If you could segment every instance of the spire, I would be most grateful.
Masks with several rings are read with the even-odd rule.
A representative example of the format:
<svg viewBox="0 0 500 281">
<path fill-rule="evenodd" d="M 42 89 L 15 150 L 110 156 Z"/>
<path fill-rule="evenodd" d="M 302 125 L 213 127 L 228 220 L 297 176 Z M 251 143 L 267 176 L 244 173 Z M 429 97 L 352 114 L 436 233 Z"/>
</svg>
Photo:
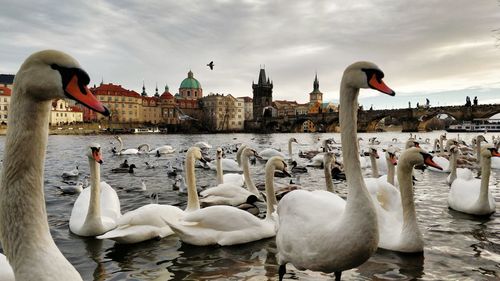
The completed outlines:
<svg viewBox="0 0 500 281">
<path fill-rule="evenodd" d="M 188 72 L 188 78 L 194 78 L 193 73 L 191 70 Z"/>
<path fill-rule="evenodd" d="M 165 92 L 169 92 L 169 88 L 167 83 L 165 86 Z"/>
<path fill-rule="evenodd" d="M 158 88 L 157 82 L 156 84 L 155 95 L 153 96 L 158 97 L 159 97 Z"/>
<path fill-rule="evenodd" d="M 258 84 L 261 85 L 266 84 L 266 78 L 265 69 L 261 68 L 260 71 L 259 75 Z"/>
<path fill-rule="evenodd" d="M 314 82 L 313 83 L 313 92 L 319 92 L 319 82 L 317 77 L 317 73 L 316 73 Z"/>
<path fill-rule="evenodd" d="M 141 96 L 142 96 L 146 97 L 147 95 L 146 91 L 145 90 L 145 86 L 144 81 L 143 79 L 143 84 Z"/>
<path fill-rule="evenodd" d="M 103 75 L 101 81 L 100 85 L 102 86 L 104 84 Z"/>
</svg>

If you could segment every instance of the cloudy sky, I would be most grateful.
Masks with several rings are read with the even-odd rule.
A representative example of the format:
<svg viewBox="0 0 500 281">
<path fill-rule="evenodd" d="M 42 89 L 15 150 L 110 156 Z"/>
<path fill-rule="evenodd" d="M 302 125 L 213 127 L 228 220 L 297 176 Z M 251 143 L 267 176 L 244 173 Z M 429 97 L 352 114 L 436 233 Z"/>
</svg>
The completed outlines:
<svg viewBox="0 0 500 281">
<path fill-rule="evenodd" d="M 480 102 L 500 102 L 500 31 L 500 3 L 496 0 L 434 0 L 412 1 L 389 0 L 323 1 L 316 0 L 280 1 L 251 0 L 243 1 L 218 0 L 180 1 L 161 0 L 71 1 L 42 0 L 32 1 L 19 0 L 1 4 L 0 13 L 0 73 L 15 73 L 24 59 L 32 52 L 47 48 L 63 50 L 77 58 L 90 75 L 93 83 L 111 82 L 139 92 L 144 80 L 149 95 L 153 94 L 156 82 L 161 92 L 167 83 L 172 93 L 178 92 L 179 85 L 191 68 L 206 94 L 210 92 L 229 93 L 235 96 L 252 96 L 251 82 L 257 80 L 260 66 L 265 66 L 266 72 L 274 83 L 273 99 L 286 99 L 307 102 L 316 71 L 325 101 L 338 100 L 339 85 L 343 69 L 352 62 L 360 60 L 374 61 L 385 73 L 387 84 L 397 92 L 397 98 L 382 97 L 370 90 L 364 91 L 360 102 L 366 106 L 372 105 L 376 108 L 408 107 L 408 101 L 424 103 L 427 96 L 433 105 L 463 104 L 466 95 L 479 97 Z M 213 60 L 216 65 L 211 72 L 206 64 Z"/>
</svg>

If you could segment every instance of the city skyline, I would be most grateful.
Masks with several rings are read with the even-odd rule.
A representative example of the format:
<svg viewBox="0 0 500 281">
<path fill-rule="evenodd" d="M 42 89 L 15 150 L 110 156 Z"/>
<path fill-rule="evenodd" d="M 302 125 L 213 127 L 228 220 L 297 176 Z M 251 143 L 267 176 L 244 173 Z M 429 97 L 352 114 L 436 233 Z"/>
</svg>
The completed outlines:
<svg viewBox="0 0 500 281">
<path fill-rule="evenodd" d="M 453 105 L 465 103 L 465 96 L 478 96 L 480 103 L 498 103 L 500 65 L 497 32 L 500 8 L 497 1 L 483 1 L 479 4 L 468 1 L 434 1 L 403 3 L 393 0 L 379 1 L 358 1 L 354 3 L 339 3 L 308 1 L 297 3 L 268 3 L 264 1 L 204 1 L 185 3 L 170 1 L 145 2 L 140 1 L 58 4 L 54 1 L 48 1 L 40 6 L 28 1 L 4 4 L 0 17 L 5 24 L 0 29 L 3 38 L 9 38 L 0 42 L 0 73 L 15 73 L 26 56 L 37 50 L 52 48 L 63 50 L 76 57 L 92 78 L 91 84 L 115 83 L 140 93 L 144 80 L 149 95 L 153 95 L 156 82 L 161 93 L 166 83 L 174 94 L 191 69 L 206 93 L 214 92 L 231 94 L 235 96 L 252 96 L 251 82 L 258 79 L 259 67 L 265 65 L 266 73 L 274 83 L 273 96 L 274 100 L 295 100 L 301 103 L 308 102 L 315 73 L 317 73 L 324 101 L 338 101 L 338 90 L 343 69 L 353 61 L 364 59 L 377 63 L 386 74 L 385 82 L 397 92 L 396 98 L 380 100 L 373 91 L 361 96 L 360 103 L 367 107 L 373 104 L 374 108 L 399 108 L 424 103 L 428 97 L 432 105 Z M 214 61 L 214 70 L 210 70 L 205 64 Z"/>
</svg>

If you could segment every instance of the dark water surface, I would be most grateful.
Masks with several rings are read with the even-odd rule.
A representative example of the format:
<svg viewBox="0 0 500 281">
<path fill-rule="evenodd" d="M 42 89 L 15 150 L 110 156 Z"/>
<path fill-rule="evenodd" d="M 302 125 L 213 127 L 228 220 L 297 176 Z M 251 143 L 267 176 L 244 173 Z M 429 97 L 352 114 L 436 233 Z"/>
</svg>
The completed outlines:
<svg viewBox="0 0 500 281">
<path fill-rule="evenodd" d="M 61 171 L 72 169 L 78 163 L 82 174 L 89 174 L 86 147 L 91 142 L 99 142 L 103 148 L 104 163 L 101 168 L 101 178 L 116 189 L 121 203 L 122 213 L 150 203 L 149 192 L 141 191 L 141 179 L 145 179 L 148 189 L 159 193 L 159 202 L 185 208 L 186 196 L 172 189 L 173 179 L 168 177 L 163 166 L 168 160 L 182 159 L 186 153 L 177 153 L 159 158 L 144 156 L 112 156 L 113 136 L 50 136 L 45 164 L 45 192 L 49 223 L 54 240 L 63 253 L 82 275 L 84 280 L 277 280 L 276 246 L 273 238 L 231 247 L 198 247 L 184 244 L 174 236 L 133 245 L 119 245 L 112 241 L 78 237 L 70 233 L 68 223 L 72 207 L 78 195 L 62 195 L 56 187 L 61 183 Z M 424 254 L 406 255 L 380 250 L 367 262 L 361 266 L 343 273 L 343 280 L 500 280 L 500 219 L 499 210 L 489 218 L 477 218 L 449 210 L 447 206 L 448 187 L 445 182 L 447 174 L 428 171 L 415 174 L 419 181 L 415 185 L 416 209 L 420 227 L 426 244 Z M 182 151 L 198 141 L 205 141 L 215 147 L 222 144 L 245 143 L 253 146 L 259 150 L 270 146 L 280 147 L 287 152 L 287 141 L 292 135 L 302 143 L 294 146 L 294 155 L 300 150 L 307 150 L 316 145 L 318 137 L 333 137 L 340 141 L 340 134 L 280 134 L 264 135 L 242 134 L 220 134 L 216 135 L 122 135 L 125 148 L 134 148 L 143 143 L 149 143 L 152 148 L 167 144 Z M 323 170 L 310 168 L 307 174 L 302 174 L 301 183 L 309 189 L 325 189 Z M 286 280 L 332 280 L 332 275 L 308 271 L 298 271 L 289 265 Z M 114 174 L 109 171 L 117 166 L 125 159 L 139 166 L 135 174 Z M 215 171 L 196 169 L 198 185 L 215 185 Z M 407 139 L 409 135 L 400 133 L 359 134 L 366 140 L 371 136 L 376 136 L 386 144 L 394 138 Z M 264 182 L 262 163 L 251 167 L 251 172 L 256 182 Z M 492 175 L 496 188 L 492 190 L 498 203 L 500 200 L 500 192 L 497 184 L 500 172 L 493 170 Z M 437 137 L 441 131 L 417 135 L 423 139 Z M 156 165 L 156 169 L 145 169 L 145 160 Z M 344 197 L 346 193 L 345 184 L 336 184 Z M 0 148 L 3 156 L 4 137 L 0 137 Z M 470 143 L 471 135 L 463 134 L 460 136 Z M 289 179 L 275 179 L 283 183 Z M 227 158 L 236 158 L 234 153 Z M 403 147 L 402 141 L 396 145 Z"/>
</svg>

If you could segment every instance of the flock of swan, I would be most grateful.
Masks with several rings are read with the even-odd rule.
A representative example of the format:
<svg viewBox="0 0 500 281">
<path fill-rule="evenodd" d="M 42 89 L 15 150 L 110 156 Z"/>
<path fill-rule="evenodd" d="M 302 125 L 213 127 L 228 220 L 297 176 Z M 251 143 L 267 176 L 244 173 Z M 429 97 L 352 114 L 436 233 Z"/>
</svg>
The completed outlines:
<svg viewBox="0 0 500 281">
<path fill-rule="evenodd" d="M 359 266 L 369 259 L 378 248 L 407 253 L 423 252 L 425 239 L 419 229 L 414 200 L 414 169 L 426 166 L 436 171 L 451 173 L 446 181 L 450 186 L 448 204 L 451 209 L 472 215 L 487 216 L 496 211 L 496 204 L 490 190 L 491 168 L 498 168 L 498 139 L 487 145 L 483 136 L 476 137 L 472 148 L 457 139 L 438 138 L 432 150 L 429 141 L 422 142 L 413 137 L 407 140 L 404 149 L 395 144 L 380 150 L 376 138 L 371 138 L 363 156 L 356 130 L 359 89 L 370 88 L 393 97 L 395 93 L 383 81 L 384 74 L 374 63 L 358 62 L 347 67 L 341 80 L 340 105 L 341 146 L 332 140 L 324 140 L 321 149 L 300 154 L 310 159 L 305 165 L 313 169 L 320 166 L 324 169 L 324 190 L 310 190 L 299 185 L 279 187 L 275 182 L 275 175 L 289 176 L 289 164 L 294 163 L 291 173 L 298 174 L 308 172 L 292 156 L 292 143 L 298 143 L 297 139 L 291 137 L 288 143 L 288 154 L 270 148 L 258 151 L 248 145 L 239 145 L 235 160 L 224 158 L 222 148 L 215 149 L 215 161 L 208 162 L 206 151 L 212 148 L 208 143 L 195 143 L 186 152 L 184 162 L 185 181 L 187 201 L 185 210 L 173 205 L 150 203 L 122 214 L 119 196 L 112 186 L 101 180 L 100 166 L 103 162 L 100 143 L 89 143 L 86 153 L 90 169 L 89 187 L 80 188 L 69 219 L 69 231 L 79 236 L 113 240 L 119 243 L 128 244 L 175 235 L 183 242 L 193 245 L 234 245 L 270 238 L 276 239 L 279 281 L 286 277 L 286 264 L 292 264 L 298 269 L 334 273 L 336 280 L 340 280 L 343 271 Z M 82 280 L 81 276 L 62 254 L 51 237 L 44 200 L 43 174 L 48 132 L 48 116 L 52 99 L 69 97 L 104 115 L 110 112 L 86 89 L 90 79 L 75 59 L 59 51 L 48 50 L 35 53 L 26 59 L 16 76 L 4 153 L 0 192 L 0 240 L 5 256 L 0 254 L 0 280 Z M 112 150 L 114 155 L 152 154 L 156 156 L 173 153 L 175 149 L 167 145 L 151 149 L 147 145 L 134 149 L 124 149 L 121 137 L 115 137 L 120 145 Z M 199 191 L 196 179 L 196 164 L 216 171 L 217 185 Z M 249 168 L 253 159 L 264 163 L 265 177 L 263 191 L 255 184 Z M 345 172 L 348 194 L 341 197 L 332 180 L 334 168 Z M 255 202 L 266 202 L 265 216 L 259 217 Z M 25 155 L 19 158 L 19 151 Z"/>
</svg>

